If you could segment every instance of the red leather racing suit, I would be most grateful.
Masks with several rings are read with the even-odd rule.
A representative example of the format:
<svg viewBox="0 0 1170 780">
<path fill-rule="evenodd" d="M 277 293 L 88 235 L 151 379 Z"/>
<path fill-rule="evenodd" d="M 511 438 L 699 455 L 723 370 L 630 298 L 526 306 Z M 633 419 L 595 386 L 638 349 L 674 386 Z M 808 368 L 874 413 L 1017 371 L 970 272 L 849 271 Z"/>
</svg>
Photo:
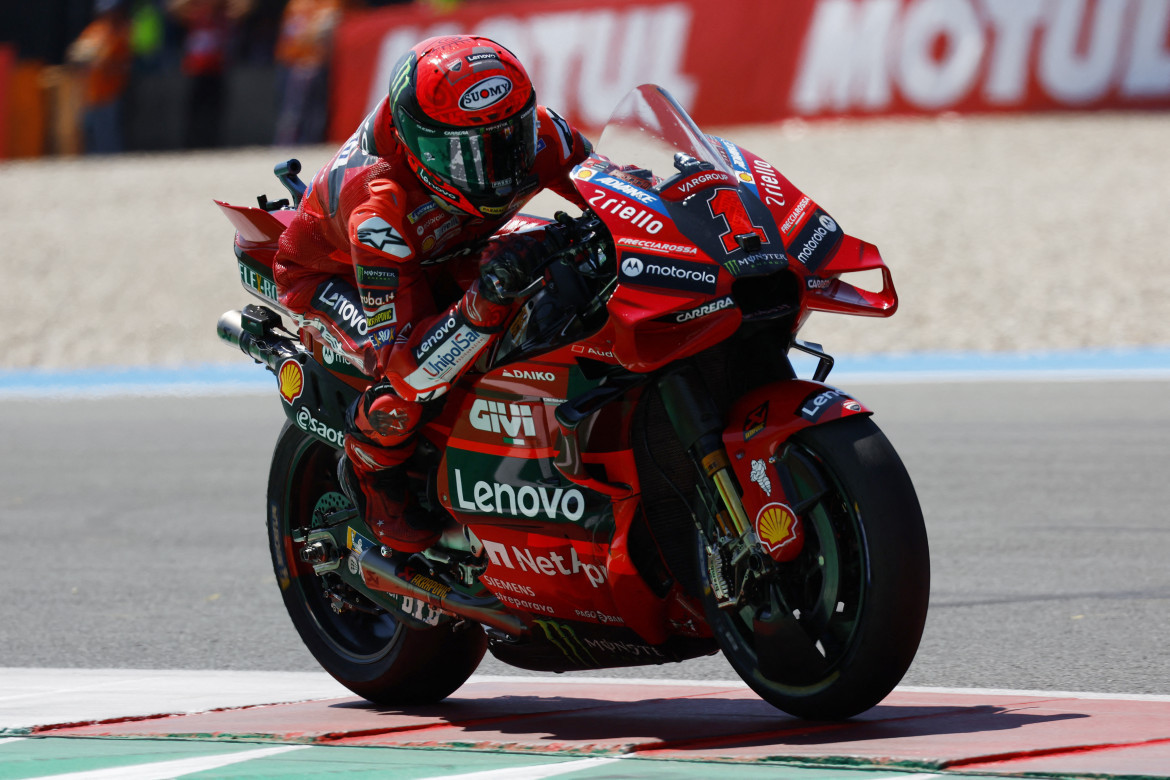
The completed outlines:
<svg viewBox="0 0 1170 780">
<path fill-rule="evenodd" d="M 301 327 L 377 381 L 386 380 L 395 390 L 397 405 L 371 415 L 368 402 L 357 416 L 357 427 L 366 437 L 347 436 L 346 450 L 358 471 L 388 468 L 405 459 L 413 448 L 412 434 L 420 416 L 418 403 L 442 394 L 490 343 L 511 309 L 511 305 L 490 302 L 478 293 L 478 263 L 492 254 L 493 243 L 519 239 L 536 242 L 537 237 L 521 233 L 488 241 L 532 195 L 547 187 L 582 207 L 586 206 L 567 176 L 591 149 L 583 136 L 554 112 L 539 105 L 536 164 L 533 173 L 507 211 L 494 218 L 477 218 L 441 204 L 411 171 L 391 122 L 388 98 L 383 100 L 325 167 L 317 173 L 281 241 L 275 264 L 275 279 L 282 304 L 301 317 Z M 381 447 L 400 447 L 396 452 L 362 446 L 361 437 Z M 435 301 L 441 287 L 454 292 Z"/>
</svg>

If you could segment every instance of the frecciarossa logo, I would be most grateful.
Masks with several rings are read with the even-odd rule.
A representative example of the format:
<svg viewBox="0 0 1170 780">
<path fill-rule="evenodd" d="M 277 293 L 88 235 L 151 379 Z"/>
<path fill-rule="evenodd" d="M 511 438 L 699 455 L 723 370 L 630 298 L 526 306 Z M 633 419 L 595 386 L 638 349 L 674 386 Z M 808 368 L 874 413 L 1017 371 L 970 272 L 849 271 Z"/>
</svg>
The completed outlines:
<svg viewBox="0 0 1170 780">
<path fill-rule="evenodd" d="M 713 293 L 716 289 L 718 277 L 718 267 L 708 264 L 656 257 L 626 255 L 620 266 L 620 282 L 666 288 L 697 293 Z"/>
</svg>

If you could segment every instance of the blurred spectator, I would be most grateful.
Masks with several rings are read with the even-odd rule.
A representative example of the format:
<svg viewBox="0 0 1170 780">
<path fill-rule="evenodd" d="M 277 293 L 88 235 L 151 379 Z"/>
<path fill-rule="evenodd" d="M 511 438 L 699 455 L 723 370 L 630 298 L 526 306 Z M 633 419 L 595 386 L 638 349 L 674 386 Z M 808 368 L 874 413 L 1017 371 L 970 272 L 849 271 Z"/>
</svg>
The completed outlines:
<svg viewBox="0 0 1170 780">
<path fill-rule="evenodd" d="M 133 54 L 135 72 L 147 73 L 154 72 L 161 66 L 165 39 L 165 20 L 158 0 L 135 0 L 130 13 L 130 43 Z"/>
<path fill-rule="evenodd" d="M 182 69 L 190 81 L 190 89 L 185 144 L 187 148 L 210 148 L 219 146 L 225 90 L 225 70 L 227 63 L 227 46 L 232 24 L 251 10 L 252 0 L 168 0 L 167 10 L 186 28 L 182 62 Z"/>
<path fill-rule="evenodd" d="M 97 0 L 95 7 L 96 17 L 67 50 L 67 61 L 84 69 L 84 106 L 82 118 L 85 150 L 90 153 L 117 153 L 123 149 L 122 120 L 122 104 L 131 66 L 130 25 L 123 0 Z"/>
<path fill-rule="evenodd" d="M 345 0 L 289 0 L 282 17 L 276 51 L 278 70 L 279 111 L 274 140 L 277 145 L 320 143 L 324 138 L 327 121 L 328 92 L 327 87 L 329 55 L 334 31 L 342 16 Z"/>
</svg>

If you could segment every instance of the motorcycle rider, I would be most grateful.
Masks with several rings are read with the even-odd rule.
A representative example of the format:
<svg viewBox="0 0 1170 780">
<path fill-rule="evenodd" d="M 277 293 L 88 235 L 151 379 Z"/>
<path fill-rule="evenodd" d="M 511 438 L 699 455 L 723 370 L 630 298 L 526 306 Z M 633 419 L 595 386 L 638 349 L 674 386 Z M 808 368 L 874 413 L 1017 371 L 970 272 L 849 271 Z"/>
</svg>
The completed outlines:
<svg viewBox="0 0 1170 780">
<path fill-rule="evenodd" d="M 411 511 L 405 470 L 427 402 L 444 394 L 497 336 L 541 260 L 560 239 L 556 229 L 509 233 L 491 238 L 539 190 L 548 188 L 584 208 L 567 174 L 592 150 L 588 141 L 552 110 L 536 104 L 534 89 L 522 65 L 508 49 L 484 37 L 456 35 L 425 39 L 396 64 L 387 96 L 313 180 L 279 246 L 274 272 L 281 303 L 302 318 L 302 338 L 316 339 L 357 366 L 375 381 L 348 410 L 344 457 L 338 468 L 342 484 L 381 543 L 403 553 L 424 550 L 439 538 L 423 513 Z M 438 293 L 453 282 L 458 299 L 448 306 Z"/>
</svg>

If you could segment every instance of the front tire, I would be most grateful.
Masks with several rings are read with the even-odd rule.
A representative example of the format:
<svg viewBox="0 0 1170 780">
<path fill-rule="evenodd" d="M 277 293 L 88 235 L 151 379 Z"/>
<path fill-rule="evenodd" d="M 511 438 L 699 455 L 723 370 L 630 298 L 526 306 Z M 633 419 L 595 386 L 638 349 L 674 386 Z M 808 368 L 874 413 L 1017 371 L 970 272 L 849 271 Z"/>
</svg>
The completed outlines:
<svg viewBox="0 0 1170 780">
<path fill-rule="evenodd" d="M 318 576 L 311 565 L 302 561 L 299 553 L 303 545 L 293 540 L 293 530 L 312 527 L 315 509 L 349 507 L 335 477 L 338 453 L 286 421 L 275 446 L 268 486 L 268 519 L 269 541 L 274 569 L 286 609 L 304 644 L 325 670 L 352 692 L 379 705 L 392 706 L 435 702 L 446 697 L 460 687 L 476 669 L 486 650 L 486 637 L 479 625 L 450 623 L 423 630 L 411 628 L 365 599 L 364 610 L 334 611 L 326 588 L 339 589 L 338 581 L 330 581 L 330 575 Z"/>
<path fill-rule="evenodd" d="M 916 654 L 925 621 L 929 596 L 929 554 L 923 518 L 912 483 L 892 445 L 868 417 L 852 417 L 804 430 L 778 449 L 773 471 L 805 529 L 804 548 L 794 560 L 784 563 L 766 560 L 771 569 L 767 586 L 737 606 L 721 608 L 715 605 L 706 565 L 702 566 L 706 615 L 729 662 L 754 691 L 781 710 L 808 719 L 847 719 L 879 703 L 903 677 Z"/>
</svg>

